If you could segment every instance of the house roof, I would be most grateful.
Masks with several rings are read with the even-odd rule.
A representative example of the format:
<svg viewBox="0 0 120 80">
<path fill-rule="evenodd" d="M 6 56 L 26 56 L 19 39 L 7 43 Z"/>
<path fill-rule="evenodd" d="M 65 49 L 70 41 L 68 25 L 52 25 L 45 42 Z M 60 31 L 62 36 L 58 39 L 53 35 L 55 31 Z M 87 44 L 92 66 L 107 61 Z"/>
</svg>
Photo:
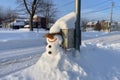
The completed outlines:
<svg viewBox="0 0 120 80">
<path fill-rule="evenodd" d="M 87 25 L 96 25 L 98 21 L 94 21 L 92 22 L 88 22 Z"/>
</svg>

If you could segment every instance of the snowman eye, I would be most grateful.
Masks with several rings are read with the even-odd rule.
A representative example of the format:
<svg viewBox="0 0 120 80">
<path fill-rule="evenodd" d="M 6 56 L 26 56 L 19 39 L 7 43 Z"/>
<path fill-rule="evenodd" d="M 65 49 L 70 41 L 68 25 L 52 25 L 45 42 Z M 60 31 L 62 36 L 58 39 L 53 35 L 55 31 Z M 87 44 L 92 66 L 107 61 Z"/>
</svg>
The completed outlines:
<svg viewBox="0 0 120 80">
<path fill-rule="evenodd" d="M 48 54 L 52 54 L 51 50 L 50 52 L 49 50 Z"/>
<path fill-rule="evenodd" d="M 50 45 L 47 47 L 51 48 L 53 46 Z"/>
</svg>

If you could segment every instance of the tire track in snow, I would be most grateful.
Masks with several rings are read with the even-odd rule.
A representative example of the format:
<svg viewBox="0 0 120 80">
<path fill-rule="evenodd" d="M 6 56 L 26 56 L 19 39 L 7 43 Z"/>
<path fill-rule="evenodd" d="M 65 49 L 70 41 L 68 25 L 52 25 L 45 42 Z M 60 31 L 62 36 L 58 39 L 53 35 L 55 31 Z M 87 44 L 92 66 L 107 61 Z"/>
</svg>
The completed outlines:
<svg viewBox="0 0 120 80">
<path fill-rule="evenodd" d="M 44 52 L 44 47 L 27 48 L 27 49 L 14 50 L 14 51 L 13 50 L 11 51 L 4 52 L 0 54 L 1 57 L 0 57 L 0 68 L 1 66 L 6 65 L 11 63 L 21 62 L 22 61 L 31 59 L 33 56 L 39 55 Z M 40 48 L 43 48 L 43 49 Z M 42 51 L 41 50 L 42 50 Z"/>
<path fill-rule="evenodd" d="M 120 43 L 120 35 L 109 35 L 111 36 L 106 36 L 98 38 L 96 38 L 88 40 L 84 40 L 83 42 L 87 43 L 91 43 L 90 42 L 94 44 L 99 43 L 111 44 L 114 43 Z"/>
<path fill-rule="evenodd" d="M 23 69 L 28 67 L 32 65 L 38 60 L 41 55 L 45 50 L 45 46 L 41 47 L 39 47 L 29 48 L 17 50 L 17 49 L 13 51 L 13 50 L 5 52 L 4 53 L 0 55 L 1 57 L 1 55 L 5 57 L 1 58 L 0 56 L 0 77 L 2 77 L 9 74 Z"/>
</svg>

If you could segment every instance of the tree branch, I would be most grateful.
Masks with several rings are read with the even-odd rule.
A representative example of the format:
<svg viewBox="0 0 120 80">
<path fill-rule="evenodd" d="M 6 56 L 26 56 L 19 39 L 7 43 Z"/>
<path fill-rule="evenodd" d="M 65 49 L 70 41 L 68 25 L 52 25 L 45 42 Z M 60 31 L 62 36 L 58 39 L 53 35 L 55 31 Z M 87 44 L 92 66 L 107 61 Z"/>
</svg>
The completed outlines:
<svg viewBox="0 0 120 80">
<path fill-rule="evenodd" d="M 29 11 L 26 1 L 27 0 L 23 0 L 27 11 L 31 16 L 31 14 L 30 9 Z"/>
</svg>

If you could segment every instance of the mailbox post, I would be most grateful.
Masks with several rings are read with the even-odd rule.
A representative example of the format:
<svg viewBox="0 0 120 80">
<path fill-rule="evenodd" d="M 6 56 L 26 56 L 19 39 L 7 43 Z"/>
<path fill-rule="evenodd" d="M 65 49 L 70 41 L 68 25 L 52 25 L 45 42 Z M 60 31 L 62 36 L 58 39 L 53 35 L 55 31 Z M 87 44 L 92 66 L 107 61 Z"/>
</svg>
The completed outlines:
<svg viewBox="0 0 120 80">
<path fill-rule="evenodd" d="M 74 42 L 75 44 L 74 40 L 75 28 L 76 14 L 75 12 L 72 12 L 68 14 L 56 21 L 56 22 L 50 29 L 50 33 L 57 33 L 62 32 L 63 41 L 62 45 L 65 49 L 74 48 L 75 48 L 75 46 Z"/>
</svg>

